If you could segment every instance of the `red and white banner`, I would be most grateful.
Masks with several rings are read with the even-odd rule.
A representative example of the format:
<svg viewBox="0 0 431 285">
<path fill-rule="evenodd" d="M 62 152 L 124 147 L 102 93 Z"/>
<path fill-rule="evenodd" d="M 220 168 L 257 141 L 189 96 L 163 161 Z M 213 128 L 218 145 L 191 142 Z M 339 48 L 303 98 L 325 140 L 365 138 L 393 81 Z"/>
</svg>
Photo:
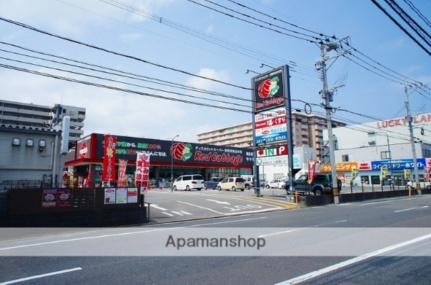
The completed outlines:
<svg viewBox="0 0 431 285">
<path fill-rule="evenodd" d="M 149 189 L 150 184 L 149 183 L 150 160 L 150 155 L 149 155 L 144 152 L 137 152 L 136 166 L 135 179 L 135 183 L 145 189 Z"/>
<path fill-rule="evenodd" d="M 116 180 L 116 173 L 115 169 L 116 157 L 116 145 L 117 137 L 115 136 L 109 135 L 105 135 L 104 138 L 104 149 L 103 166 L 102 181 L 110 183 Z"/>
<path fill-rule="evenodd" d="M 313 160 L 309 160 L 308 163 L 308 182 L 310 185 L 313 181 L 315 177 L 316 173 L 316 169 L 318 169 L 319 165 L 318 166 L 318 161 Z"/>
<path fill-rule="evenodd" d="M 118 172 L 118 176 L 117 187 L 126 187 L 126 178 L 127 160 L 120 159 L 119 162 Z"/>
</svg>

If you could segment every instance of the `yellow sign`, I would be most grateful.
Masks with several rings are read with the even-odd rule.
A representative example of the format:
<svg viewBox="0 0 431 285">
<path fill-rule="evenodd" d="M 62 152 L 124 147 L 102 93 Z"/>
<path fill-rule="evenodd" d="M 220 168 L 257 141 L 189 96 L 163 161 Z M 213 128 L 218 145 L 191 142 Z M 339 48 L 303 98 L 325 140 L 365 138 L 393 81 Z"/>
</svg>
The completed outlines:
<svg viewBox="0 0 431 285">
<path fill-rule="evenodd" d="M 358 163 L 356 162 L 339 162 L 337 163 L 336 164 L 336 171 L 339 172 L 352 172 L 353 169 L 358 169 Z M 331 165 L 330 163 L 326 163 L 321 166 L 320 171 L 322 173 L 327 173 L 331 172 Z"/>
<path fill-rule="evenodd" d="M 388 167 L 385 165 L 383 165 L 380 170 L 382 172 L 380 173 L 381 179 L 385 178 L 388 174 Z"/>
<path fill-rule="evenodd" d="M 353 178 L 357 177 L 358 173 L 358 168 L 356 167 L 352 167 L 351 171 L 352 173 Z"/>
</svg>

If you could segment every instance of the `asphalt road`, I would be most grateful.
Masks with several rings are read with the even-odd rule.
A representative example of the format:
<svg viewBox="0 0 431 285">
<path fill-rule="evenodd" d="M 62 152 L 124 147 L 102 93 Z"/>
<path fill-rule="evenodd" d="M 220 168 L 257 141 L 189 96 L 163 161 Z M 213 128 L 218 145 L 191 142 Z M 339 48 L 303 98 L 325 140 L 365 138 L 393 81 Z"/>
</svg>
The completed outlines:
<svg viewBox="0 0 431 285">
<path fill-rule="evenodd" d="M 422 236 L 418 239 L 408 239 L 391 247 L 383 247 L 381 251 L 392 252 L 395 256 L 379 256 L 373 253 L 356 256 L 261 257 L 257 256 L 239 257 L 101 257 L 78 256 L 74 257 L 27 257 L 7 256 L 31 249 L 33 253 L 42 253 L 52 249 L 53 245 L 73 251 L 90 245 L 94 247 L 119 244 L 137 246 L 136 241 L 142 240 L 148 237 L 148 230 L 170 230 L 171 224 L 166 224 L 150 227 L 146 226 L 104 229 L 87 229 L 47 230 L 43 232 L 17 231 L 14 236 L 14 231 L 0 229 L 0 282 L 14 282 L 20 279 L 28 284 L 116 284 L 120 283 L 139 284 L 271 284 L 301 281 L 307 284 L 429 284 L 431 279 L 431 235 Z M 361 230 L 365 227 L 389 229 L 399 227 L 413 228 L 418 227 L 431 228 L 431 194 L 419 197 L 405 198 L 396 198 L 338 205 L 290 210 L 285 210 L 229 216 L 175 223 L 175 227 L 192 227 L 198 229 L 230 227 L 231 230 L 254 227 L 264 230 L 276 227 L 347 228 L 352 227 Z M 288 242 L 293 233 L 287 232 L 278 233 L 277 238 Z M 407 252 L 420 253 L 425 256 L 401 256 Z M 142 231 L 132 236 L 126 234 L 132 231 Z"/>
</svg>

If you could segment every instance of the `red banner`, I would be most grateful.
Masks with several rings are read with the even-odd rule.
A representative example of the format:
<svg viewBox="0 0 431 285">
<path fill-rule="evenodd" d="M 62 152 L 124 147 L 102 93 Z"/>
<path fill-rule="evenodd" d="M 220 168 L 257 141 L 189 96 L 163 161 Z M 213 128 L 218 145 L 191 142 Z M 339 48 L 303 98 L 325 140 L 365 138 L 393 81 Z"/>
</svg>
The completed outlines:
<svg viewBox="0 0 431 285">
<path fill-rule="evenodd" d="M 117 187 L 126 187 L 126 178 L 127 160 L 124 160 L 120 159 L 119 162 L 118 172 L 118 176 Z"/>
<path fill-rule="evenodd" d="M 316 174 L 316 167 L 318 163 L 314 160 L 309 160 L 308 163 L 308 182 L 310 185 L 313 181 Z"/>
<path fill-rule="evenodd" d="M 143 152 L 137 152 L 136 166 L 135 179 L 135 183 L 145 189 L 149 189 L 150 184 L 149 181 L 150 156 L 147 154 Z"/>
<path fill-rule="evenodd" d="M 116 180 L 116 173 L 115 169 L 116 157 L 116 143 L 117 139 L 116 136 L 106 135 L 104 137 L 104 151 L 103 166 L 102 181 L 110 183 Z"/>
</svg>

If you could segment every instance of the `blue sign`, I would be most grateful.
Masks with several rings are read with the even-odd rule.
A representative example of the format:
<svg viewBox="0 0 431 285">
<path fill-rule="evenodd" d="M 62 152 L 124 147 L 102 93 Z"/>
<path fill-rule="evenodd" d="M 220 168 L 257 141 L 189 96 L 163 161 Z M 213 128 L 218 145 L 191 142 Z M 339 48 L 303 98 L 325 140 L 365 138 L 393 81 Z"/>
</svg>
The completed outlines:
<svg viewBox="0 0 431 285">
<path fill-rule="evenodd" d="M 387 166 L 388 170 L 397 170 L 412 169 L 414 168 L 414 164 L 413 159 L 401 159 L 399 160 L 389 160 L 371 161 L 371 166 L 373 171 L 380 171 L 381 167 L 383 166 Z M 426 164 L 425 159 L 423 158 L 419 158 L 418 157 L 417 162 L 418 169 L 424 169 Z"/>
<path fill-rule="evenodd" d="M 256 136 L 255 139 L 257 145 L 261 144 L 262 143 L 268 144 L 282 141 L 286 141 L 288 137 L 288 133 L 286 132 L 278 132 L 280 133 L 275 133 L 268 135 Z"/>
</svg>

